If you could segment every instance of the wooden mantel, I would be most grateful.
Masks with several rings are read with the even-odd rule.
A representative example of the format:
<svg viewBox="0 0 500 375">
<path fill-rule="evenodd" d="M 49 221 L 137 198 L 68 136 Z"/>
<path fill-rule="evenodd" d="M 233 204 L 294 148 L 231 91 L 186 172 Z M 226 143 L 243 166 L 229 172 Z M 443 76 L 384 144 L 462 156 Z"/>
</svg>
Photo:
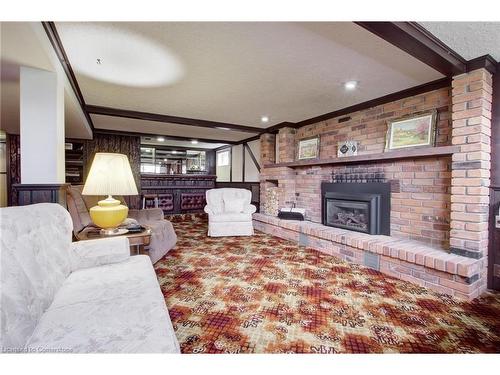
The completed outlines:
<svg viewBox="0 0 500 375">
<path fill-rule="evenodd" d="M 411 149 L 393 151 L 382 153 L 344 157 L 340 158 L 304 160 L 299 161 L 280 163 L 268 164 L 264 165 L 264 168 L 269 168 L 288 167 L 292 168 L 325 165 L 342 165 L 362 163 L 377 163 L 382 161 L 386 161 L 432 157 L 447 156 L 460 151 L 458 146 L 441 146 L 439 147 L 430 147 Z"/>
</svg>

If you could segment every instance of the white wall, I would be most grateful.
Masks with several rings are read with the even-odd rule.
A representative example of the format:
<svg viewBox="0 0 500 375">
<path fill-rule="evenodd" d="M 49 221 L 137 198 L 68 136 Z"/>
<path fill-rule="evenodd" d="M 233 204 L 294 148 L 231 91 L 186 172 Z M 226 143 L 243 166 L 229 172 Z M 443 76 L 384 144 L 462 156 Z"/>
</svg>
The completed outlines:
<svg viewBox="0 0 500 375">
<path fill-rule="evenodd" d="M 219 182 L 230 182 L 231 168 L 231 160 L 230 160 L 229 165 L 225 166 L 220 166 L 219 164 L 219 160 L 218 155 L 220 151 L 219 151 L 217 152 L 216 153 L 216 177 L 217 175 L 216 181 Z M 224 149 L 223 151 L 227 150 L 228 149 Z M 230 154 L 230 158 L 232 160 L 231 156 Z"/>
<path fill-rule="evenodd" d="M 243 155 L 242 157 L 243 148 L 243 145 L 237 145 L 232 147 L 232 182 L 242 182 L 242 171 L 243 173 L 242 164 Z"/>
<path fill-rule="evenodd" d="M 253 161 L 247 149 L 245 149 L 245 182 L 259 182 L 259 173 L 257 167 Z M 248 145 L 260 166 L 260 140 L 258 139 L 248 143 Z"/>
<path fill-rule="evenodd" d="M 63 85 L 56 73 L 22 66 L 20 70 L 20 133 L 21 163 L 21 184 L 56 184 L 65 182 L 65 152 L 64 148 L 65 140 L 64 115 L 64 94 Z"/>
</svg>

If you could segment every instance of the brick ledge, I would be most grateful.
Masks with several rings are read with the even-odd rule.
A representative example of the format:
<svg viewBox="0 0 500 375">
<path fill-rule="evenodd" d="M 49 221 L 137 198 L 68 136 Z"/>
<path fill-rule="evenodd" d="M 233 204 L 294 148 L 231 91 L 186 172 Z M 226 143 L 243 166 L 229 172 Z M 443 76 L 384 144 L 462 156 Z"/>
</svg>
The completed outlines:
<svg viewBox="0 0 500 375">
<path fill-rule="evenodd" d="M 372 235 L 325 226 L 321 224 L 307 221 L 282 220 L 276 217 L 259 213 L 254 213 L 253 218 L 254 220 L 273 225 L 326 240 L 374 253 L 401 260 L 454 275 L 458 275 L 464 277 L 471 277 L 478 274 L 480 269 L 480 261 L 475 259 L 449 253 L 444 250 L 438 250 L 411 240 L 398 239 L 394 237 L 382 235 Z"/>
</svg>

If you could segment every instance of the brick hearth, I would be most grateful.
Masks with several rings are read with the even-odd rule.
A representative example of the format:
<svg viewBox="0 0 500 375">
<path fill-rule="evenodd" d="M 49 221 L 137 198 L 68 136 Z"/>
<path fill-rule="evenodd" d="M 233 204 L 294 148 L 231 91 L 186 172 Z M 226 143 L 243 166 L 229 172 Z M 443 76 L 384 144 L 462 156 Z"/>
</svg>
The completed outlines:
<svg viewBox="0 0 500 375">
<path fill-rule="evenodd" d="M 366 253 L 377 254 L 379 266 L 376 268 L 383 273 L 433 289 L 439 292 L 445 293 L 466 299 L 472 299 L 478 296 L 480 284 L 479 273 L 482 266 L 482 261 L 454 254 L 449 254 L 422 244 L 416 241 L 398 239 L 390 236 L 372 235 L 325 226 L 321 224 L 305 221 L 282 220 L 276 217 L 259 213 L 254 215 L 254 229 L 282 238 L 294 241 L 322 252 L 358 264 L 365 264 Z"/>
</svg>

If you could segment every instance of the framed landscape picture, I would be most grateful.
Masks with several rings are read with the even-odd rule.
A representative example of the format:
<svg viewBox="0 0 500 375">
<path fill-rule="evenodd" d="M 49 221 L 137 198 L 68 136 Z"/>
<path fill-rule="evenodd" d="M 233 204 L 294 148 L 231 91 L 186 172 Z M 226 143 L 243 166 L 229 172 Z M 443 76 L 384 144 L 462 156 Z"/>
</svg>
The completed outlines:
<svg viewBox="0 0 500 375">
<path fill-rule="evenodd" d="M 298 160 L 318 158 L 319 156 L 319 147 L 320 137 L 313 137 L 311 138 L 303 139 L 298 141 L 297 158 Z"/>
<path fill-rule="evenodd" d="M 399 149 L 415 147 L 434 146 L 436 129 L 436 111 L 431 111 L 429 112 L 421 113 L 414 115 L 401 118 L 394 120 L 388 122 L 388 128 L 385 151 L 389 151 Z"/>
</svg>

